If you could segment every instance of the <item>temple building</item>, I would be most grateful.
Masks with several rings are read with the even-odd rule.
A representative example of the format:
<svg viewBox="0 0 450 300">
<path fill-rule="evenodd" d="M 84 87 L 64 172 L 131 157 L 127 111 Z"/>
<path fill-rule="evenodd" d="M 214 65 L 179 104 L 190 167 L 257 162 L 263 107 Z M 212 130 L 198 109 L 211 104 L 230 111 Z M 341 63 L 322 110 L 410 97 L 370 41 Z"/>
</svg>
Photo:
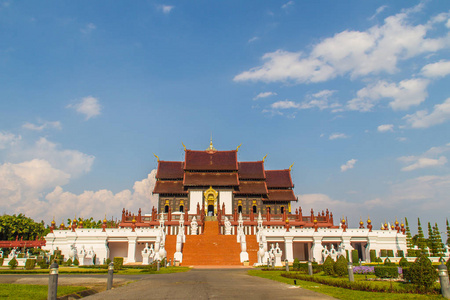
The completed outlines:
<svg viewBox="0 0 450 300">
<path fill-rule="evenodd" d="M 171 212 L 186 212 L 190 214 L 196 214 L 198 205 L 205 210 L 206 216 L 216 216 L 219 208 L 225 207 L 225 214 L 233 214 L 235 207 L 238 213 L 248 214 L 268 211 L 274 214 L 290 213 L 291 202 L 296 202 L 290 171 L 292 166 L 288 169 L 278 170 L 265 170 L 264 165 L 265 156 L 261 161 L 252 161 L 238 162 L 237 155 L 239 147 L 235 150 L 225 151 L 219 151 L 214 148 L 211 140 L 209 147 L 203 151 L 185 149 L 185 161 L 163 161 L 158 159 L 158 166 L 156 176 L 156 183 L 153 193 L 159 195 L 158 211 L 166 213 Z"/>
</svg>

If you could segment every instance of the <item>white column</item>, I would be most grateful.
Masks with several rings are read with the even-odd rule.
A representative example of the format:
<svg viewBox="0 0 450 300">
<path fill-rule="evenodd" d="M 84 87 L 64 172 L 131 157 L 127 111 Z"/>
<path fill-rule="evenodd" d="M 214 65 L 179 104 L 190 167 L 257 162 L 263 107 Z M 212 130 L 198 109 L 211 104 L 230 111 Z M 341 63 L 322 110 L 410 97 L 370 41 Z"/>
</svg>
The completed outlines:
<svg viewBox="0 0 450 300">
<path fill-rule="evenodd" d="M 291 236 L 286 236 L 284 237 L 285 245 L 285 260 L 286 258 L 289 262 L 293 262 L 294 261 L 293 252 L 293 237 Z"/>
<path fill-rule="evenodd" d="M 313 261 L 320 263 L 322 262 L 322 252 L 323 248 L 322 243 L 322 236 L 313 237 L 312 250 L 311 248 L 312 257 Z"/>
<path fill-rule="evenodd" d="M 136 237 L 129 237 L 128 240 L 128 250 L 127 263 L 133 263 L 137 261 L 135 261 L 136 251 Z"/>
<path fill-rule="evenodd" d="M 348 251 L 348 255 L 347 260 L 352 263 L 352 251 L 354 248 L 352 247 L 350 241 L 351 237 L 350 235 L 348 236 L 343 236 L 342 238 L 345 249 L 346 250 Z M 353 263 L 357 263 L 355 262 L 353 262 Z"/>
</svg>

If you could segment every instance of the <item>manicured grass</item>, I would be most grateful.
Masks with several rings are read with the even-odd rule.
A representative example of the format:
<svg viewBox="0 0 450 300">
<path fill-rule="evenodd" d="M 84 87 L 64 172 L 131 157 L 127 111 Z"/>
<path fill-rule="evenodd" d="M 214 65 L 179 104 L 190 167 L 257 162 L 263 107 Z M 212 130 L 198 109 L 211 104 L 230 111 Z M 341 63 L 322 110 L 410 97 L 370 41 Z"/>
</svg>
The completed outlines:
<svg viewBox="0 0 450 300">
<path fill-rule="evenodd" d="M 297 286 L 306 289 L 329 295 L 339 299 L 359 300 L 364 299 L 408 299 L 442 299 L 442 295 L 430 295 L 408 294 L 383 293 L 379 292 L 372 292 L 358 291 L 334 287 L 308 281 L 297 280 Z M 293 285 L 295 280 L 287 278 L 281 276 L 282 271 L 263 271 L 254 269 L 248 271 L 249 275 L 256 276 L 273 280 Z M 388 281 L 387 284 L 391 284 Z"/>
<path fill-rule="evenodd" d="M 0 284 L 0 298 L 15 299 L 26 299 L 41 300 L 47 299 L 48 291 L 48 285 L 35 285 L 13 284 Z M 86 287 L 74 286 L 58 286 L 58 297 L 82 291 L 87 289 Z"/>
<path fill-rule="evenodd" d="M 148 270 L 144 269 L 125 269 L 121 270 L 116 274 L 122 274 L 126 275 L 126 274 L 130 275 L 134 275 L 141 274 L 139 275 L 146 274 L 163 274 L 176 273 L 189 271 L 192 268 L 186 267 L 168 267 L 166 268 L 162 268 L 161 267 L 159 271 Z"/>
<path fill-rule="evenodd" d="M 145 269 L 129 269 L 125 268 L 121 270 L 114 272 L 114 274 L 134 275 L 139 274 L 161 274 L 172 273 L 185 272 L 191 269 L 188 267 L 174 267 L 162 268 L 161 266 L 160 271 L 145 271 Z M 64 267 L 60 267 L 58 271 L 60 275 L 61 274 L 107 274 L 108 270 L 107 269 L 91 268 Z M 32 270 L 18 269 L 14 270 L 6 269 L 0 269 L 0 274 L 49 274 L 49 269 L 42 269 L 38 268 Z"/>
</svg>

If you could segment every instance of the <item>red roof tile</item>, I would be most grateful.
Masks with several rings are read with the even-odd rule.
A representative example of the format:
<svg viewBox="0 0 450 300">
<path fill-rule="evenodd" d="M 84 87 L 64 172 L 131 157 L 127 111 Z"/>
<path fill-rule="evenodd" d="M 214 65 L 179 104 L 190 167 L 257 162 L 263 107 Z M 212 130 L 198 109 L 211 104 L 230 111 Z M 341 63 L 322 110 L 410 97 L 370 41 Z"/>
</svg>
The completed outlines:
<svg viewBox="0 0 450 300">
<path fill-rule="evenodd" d="M 267 170 L 265 171 L 267 187 L 270 189 L 271 188 L 293 188 L 293 185 L 289 169 L 284 169 L 286 170 Z"/>
<path fill-rule="evenodd" d="M 269 190 L 268 199 L 268 201 L 297 201 L 297 199 L 294 194 L 293 190 Z"/>
<path fill-rule="evenodd" d="M 165 181 L 157 180 L 155 184 L 155 189 L 154 187 L 153 193 L 160 194 L 185 194 L 188 192 L 183 189 L 183 183 L 180 181 Z"/>
<path fill-rule="evenodd" d="M 235 194 L 253 194 L 264 195 L 268 193 L 267 186 L 266 188 L 266 183 L 263 181 L 240 181 L 239 189 L 240 190 L 235 192 Z"/>
<path fill-rule="evenodd" d="M 238 174 L 236 173 L 194 173 L 186 172 L 184 175 L 183 185 L 188 186 L 239 186 Z"/>
<path fill-rule="evenodd" d="M 158 179 L 182 179 L 183 177 L 184 172 L 183 168 L 184 164 L 183 162 L 171 161 L 159 161 L 158 166 L 156 177 Z"/>
<path fill-rule="evenodd" d="M 263 161 L 259 161 L 255 162 L 240 162 L 238 163 L 239 169 L 238 171 L 240 180 L 241 179 L 265 179 L 264 166 L 264 165 Z"/>
<path fill-rule="evenodd" d="M 237 150 L 225 151 L 203 151 L 185 150 L 185 163 L 184 168 L 185 170 L 202 171 L 238 171 L 237 156 Z"/>
</svg>

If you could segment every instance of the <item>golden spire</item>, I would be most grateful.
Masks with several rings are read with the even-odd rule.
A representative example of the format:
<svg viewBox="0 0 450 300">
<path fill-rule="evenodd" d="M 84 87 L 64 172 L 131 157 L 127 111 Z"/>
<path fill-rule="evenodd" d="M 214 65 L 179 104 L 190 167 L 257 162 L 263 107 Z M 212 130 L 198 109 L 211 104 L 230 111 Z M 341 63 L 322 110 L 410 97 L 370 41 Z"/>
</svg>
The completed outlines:
<svg viewBox="0 0 450 300">
<path fill-rule="evenodd" d="M 289 170 L 290 172 L 292 168 L 294 164 L 294 162 L 291 166 L 290 164 Z"/>
<path fill-rule="evenodd" d="M 209 147 L 205 150 L 208 151 L 218 151 L 213 147 L 212 136 L 212 132 L 211 135 L 210 143 Z"/>
<path fill-rule="evenodd" d="M 186 151 L 186 147 L 183 142 L 181 142 L 184 148 L 184 151 Z"/>
<path fill-rule="evenodd" d="M 237 146 L 236 150 L 237 152 L 240 147 L 241 147 L 242 143 L 238 146 Z"/>
<path fill-rule="evenodd" d="M 263 157 L 262 161 L 264 162 L 268 154 L 267 154 Z"/>
<path fill-rule="evenodd" d="M 157 158 L 157 162 L 159 162 L 160 161 L 158 156 L 154 153 L 152 154 Z"/>
</svg>

